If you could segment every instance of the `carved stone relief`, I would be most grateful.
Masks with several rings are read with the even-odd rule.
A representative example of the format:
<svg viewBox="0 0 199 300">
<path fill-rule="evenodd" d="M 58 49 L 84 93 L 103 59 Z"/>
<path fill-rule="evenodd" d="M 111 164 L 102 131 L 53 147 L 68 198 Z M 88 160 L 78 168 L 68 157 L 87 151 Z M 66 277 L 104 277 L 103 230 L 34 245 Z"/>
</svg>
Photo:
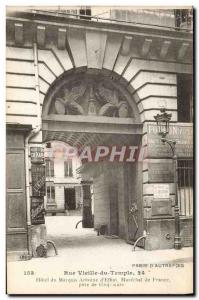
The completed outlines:
<svg viewBox="0 0 199 300">
<path fill-rule="evenodd" d="M 125 96 L 121 92 L 121 91 L 111 84 L 111 79 L 110 81 L 91 79 L 85 78 L 81 78 L 83 79 L 73 81 L 62 86 L 59 90 L 54 97 L 52 106 L 52 113 L 63 115 L 89 115 L 100 116 L 115 117 L 124 118 L 133 116 L 132 110 Z"/>
</svg>

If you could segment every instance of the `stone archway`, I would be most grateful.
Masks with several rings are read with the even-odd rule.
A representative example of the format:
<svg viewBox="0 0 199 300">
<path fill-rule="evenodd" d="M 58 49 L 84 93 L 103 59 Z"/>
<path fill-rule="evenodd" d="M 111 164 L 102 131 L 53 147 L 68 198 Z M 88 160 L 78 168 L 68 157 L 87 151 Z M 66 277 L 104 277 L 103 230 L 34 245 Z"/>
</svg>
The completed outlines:
<svg viewBox="0 0 199 300">
<path fill-rule="evenodd" d="M 121 82 L 117 76 L 103 71 L 81 69 L 75 72 L 65 73 L 52 84 L 48 91 L 44 100 L 42 115 L 42 124 L 43 142 L 58 140 L 66 143 L 70 145 L 83 148 L 89 146 L 97 147 L 100 145 L 111 147 L 116 145 L 121 147 L 126 146 L 137 147 L 141 145 L 142 129 L 142 125 L 138 108 L 135 100 L 130 93 L 125 82 Z M 127 240 L 134 238 L 142 231 L 141 225 L 138 232 L 137 228 L 129 228 L 133 225 L 129 220 L 129 211 L 135 200 L 141 211 L 142 183 L 140 179 L 142 170 L 137 163 L 116 162 L 111 164 L 106 161 L 99 164 L 87 162 L 82 167 L 81 171 L 83 179 L 88 181 L 93 179 L 94 183 L 94 196 L 99 187 L 103 190 L 99 198 L 96 197 L 96 211 L 95 228 L 106 225 L 109 234 L 117 234 L 121 237 Z M 140 213 L 140 224 L 143 224 Z"/>
</svg>

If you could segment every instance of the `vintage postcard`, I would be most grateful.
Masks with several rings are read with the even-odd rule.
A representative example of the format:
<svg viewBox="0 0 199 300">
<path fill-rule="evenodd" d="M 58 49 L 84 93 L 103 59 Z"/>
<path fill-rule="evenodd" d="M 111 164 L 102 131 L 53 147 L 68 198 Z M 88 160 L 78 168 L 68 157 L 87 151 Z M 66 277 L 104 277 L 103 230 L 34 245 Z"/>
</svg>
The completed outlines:
<svg viewBox="0 0 199 300">
<path fill-rule="evenodd" d="M 194 124 L 193 77 L 193 7 L 172 7 L 44 6 L 7 6 L 6 13 L 6 171 L 6 218 L 7 294 L 56 294 L 71 295 L 102 294 L 143 295 L 162 294 L 177 295 L 194 293 L 194 274 L 193 237 L 194 211 L 193 128 Z"/>
</svg>

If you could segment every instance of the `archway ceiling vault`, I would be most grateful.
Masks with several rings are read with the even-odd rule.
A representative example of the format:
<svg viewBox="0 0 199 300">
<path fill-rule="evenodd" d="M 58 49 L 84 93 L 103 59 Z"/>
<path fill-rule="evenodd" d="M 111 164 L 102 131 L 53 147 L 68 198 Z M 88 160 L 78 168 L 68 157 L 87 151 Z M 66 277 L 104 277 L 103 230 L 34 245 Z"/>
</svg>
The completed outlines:
<svg viewBox="0 0 199 300">
<path fill-rule="evenodd" d="M 54 132 L 44 131 L 43 132 L 43 140 L 44 142 L 56 140 L 54 141 L 61 141 L 74 147 L 81 148 L 85 147 L 86 146 L 93 146 L 104 145 L 111 146 L 109 145 L 127 146 L 127 145 L 131 146 L 138 145 L 141 141 L 141 135 L 139 134 L 131 134 L 133 135 L 125 134 L 119 134 L 97 133 L 87 133 L 71 132 L 71 133 L 52 131 Z"/>
<path fill-rule="evenodd" d="M 140 143 L 143 131 L 142 130 L 143 124 L 139 123 L 134 123 L 133 119 L 129 118 L 115 118 L 103 117 L 97 118 L 93 116 L 70 116 L 50 115 L 43 118 L 42 130 L 43 134 L 43 141 L 45 142 L 55 140 L 62 141 L 72 146 L 79 147 L 89 146 L 106 145 L 137 145 Z"/>
</svg>

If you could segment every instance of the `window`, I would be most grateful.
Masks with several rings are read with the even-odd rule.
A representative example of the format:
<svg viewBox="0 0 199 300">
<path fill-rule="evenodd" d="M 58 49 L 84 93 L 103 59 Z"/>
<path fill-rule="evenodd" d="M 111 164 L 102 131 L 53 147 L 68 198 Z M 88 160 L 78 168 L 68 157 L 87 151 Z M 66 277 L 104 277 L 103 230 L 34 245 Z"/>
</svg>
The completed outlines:
<svg viewBox="0 0 199 300">
<path fill-rule="evenodd" d="M 53 186 L 47 186 L 47 191 L 46 192 L 47 198 L 47 202 L 50 203 L 55 202 L 55 187 Z"/>
<path fill-rule="evenodd" d="M 185 28 L 190 29 L 192 28 L 193 20 L 193 13 L 192 9 L 176 9 L 174 10 L 175 18 L 175 26 L 179 28 Z"/>
<path fill-rule="evenodd" d="M 91 19 L 91 17 L 90 18 L 87 16 L 91 16 L 91 9 L 92 8 L 86 7 L 81 7 L 80 11 L 79 12 L 81 16 L 80 15 L 80 19 L 92 20 Z M 84 15 L 87 17 L 82 16 Z"/>
<path fill-rule="evenodd" d="M 54 177 L 54 162 L 51 160 L 46 160 L 46 177 Z"/>
<path fill-rule="evenodd" d="M 178 121 L 181 122 L 192 122 L 193 120 L 193 104 L 192 85 L 192 75 L 182 74 L 178 74 L 177 77 L 177 94 L 178 114 Z"/>
<path fill-rule="evenodd" d="M 178 160 L 178 198 L 180 214 L 182 216 L 192 216 L 193 212 L 193 161 L 191 160 Z"/>
<path fill-rule="evenodd" d="M 67 10 L 63 11 L 67 13 L 65 14 L 68 14 L 77 15 L 78 11 L 77 13 L 77 9 L 69 9 L 71 10 Z"/>
<path fill-rule="evenodd" d="M 111 16 L 113 19 L 125 21 L 132 21 L 132 22 L 134 21 L 132 15 L 131 17 L 131 12 L 127 10 L 121 9 L 113 9 L 111 12 Z"/>
<path fill-rule="evenodd" d="M 73 160 L 67 160 L 69 161 L 65 161 L 64 164 L 64 173 L 65 177 L 72 177 L 73 176 L 72 161 Z"/>
</svg>

